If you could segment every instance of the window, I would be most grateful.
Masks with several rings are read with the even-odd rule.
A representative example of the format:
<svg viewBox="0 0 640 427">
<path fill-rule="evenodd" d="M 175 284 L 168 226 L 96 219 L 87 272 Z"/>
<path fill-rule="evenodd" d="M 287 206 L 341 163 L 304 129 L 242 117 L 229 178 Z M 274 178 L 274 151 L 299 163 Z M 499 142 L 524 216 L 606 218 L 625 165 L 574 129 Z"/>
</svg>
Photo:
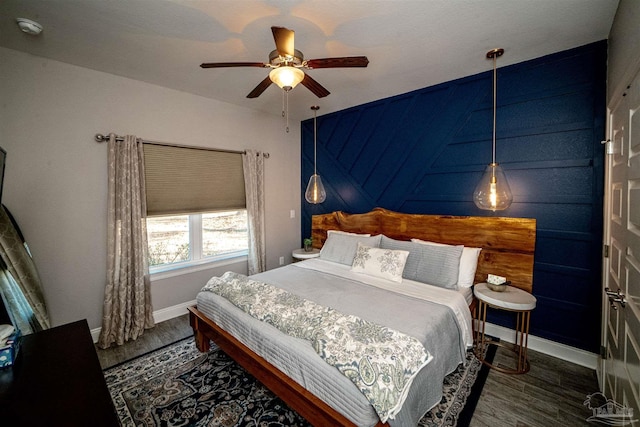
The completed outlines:
<svg viewBox="0 0 640 427">
<path fill-rule="evenodd" d="M 248 249 L 247 216 L 246 209 L 238 210 L 196 214 L 147 217 L 147 229 L 149 253 L 149 264 L 151 272 L 158 272 L 180 267 L 194 265 L 240 255 L 246 255 Z"/>
<path fill-rule="evenodd" d="M 241 153 L 190 147 L 171 146 L 152 143 L 144 143 L 148 246 L 150 272 L 154 273 L 248 254 L 248 230 L 244 178 Z"/>
<path fill-rule="evenodd" d="M 202 245 L 202 257 L 208 257 L 217 256 L 228 253 L 242 251 L 245 255 L 248 249 L 247 210 L 242 211 L 207 213 L 201 215 Z"/>
</svg>

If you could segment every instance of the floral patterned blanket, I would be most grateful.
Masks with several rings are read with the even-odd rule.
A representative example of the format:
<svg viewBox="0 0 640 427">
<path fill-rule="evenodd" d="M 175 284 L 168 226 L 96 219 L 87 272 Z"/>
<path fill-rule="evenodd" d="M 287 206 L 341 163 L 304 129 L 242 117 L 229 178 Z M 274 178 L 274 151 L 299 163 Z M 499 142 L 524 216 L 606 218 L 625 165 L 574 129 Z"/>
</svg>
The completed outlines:
<svg viewBox="0 0 640 427">
<path fill-rule="evenodd" d="M 236 306 L 253 317 L 270 324 L 286 334 L 310 341 L 321 358 L 334 367 L 353 382 L 370 402 L 383 423 L 395 417 L 402 407 L 413 379 L 418 372 L 432 360 L 432 356 L 417 339 L 397 331 L 362 319 L 356 316 L 343 314 L 331 308 L 323 306 L 271 285 L 253 280 L 241 274 L 227 272 L 223 276 L 212 278 L 202 290 L 212 292 L 224 297 Z"/>
</svg>

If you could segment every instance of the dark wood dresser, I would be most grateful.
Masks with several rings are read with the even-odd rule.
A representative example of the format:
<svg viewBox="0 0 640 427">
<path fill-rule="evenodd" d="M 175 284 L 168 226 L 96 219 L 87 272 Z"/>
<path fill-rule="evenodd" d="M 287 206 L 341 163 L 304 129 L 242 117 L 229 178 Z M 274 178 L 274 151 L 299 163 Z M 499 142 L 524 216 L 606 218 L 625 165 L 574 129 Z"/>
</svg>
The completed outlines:
<svg viewBox="0 0 640 427">
<path fill-rule="evenodd" d="M 0 370 L 0 424 L 4 426 L 110 426 L 119 426 L 118 418 L 106 385 L 86 320 L 82 320 L 24 336 L 15 365 Z"/>
</svg>

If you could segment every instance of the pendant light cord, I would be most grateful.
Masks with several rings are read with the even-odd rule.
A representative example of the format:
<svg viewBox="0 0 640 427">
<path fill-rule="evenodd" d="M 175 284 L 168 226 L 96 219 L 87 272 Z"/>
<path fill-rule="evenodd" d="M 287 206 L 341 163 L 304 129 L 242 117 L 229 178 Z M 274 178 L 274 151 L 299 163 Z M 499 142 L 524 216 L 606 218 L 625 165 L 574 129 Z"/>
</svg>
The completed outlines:
<svg viewBox="0 0 640 427">
<path fill-rule="evenodd" d="M 314 111 L 314 175 L 318 174 L 317 173 L 316 167 L 317 151 L 317 111 L 318 107 L 315 108 L 311 107 Z"/>
<path fill-rule="evenodd" d="M 493 72 L 493 126 L 492 149 L 492 163 L 495 164 L 496 162 L 496 113 L 497 105 L 496 101 L 497 93 L 497 75 L 496 68 L 497 54 L 493 54 L 493 63 L 494 67 Z"/>
<path fill-rule="evenodd" d="M 497 100 L 497 58 L 503 54 L 504 50 L 501 48 L 495 49 L 487 53 L 487 57 L 493 59 L 493 122 L 492 145 L 492 165 L 494 166 L 492 169 L 492 182 L 495 182 L 495 176 L 496 156 L 496 122 Z"/>
<path fill-rule="evenodd" d="M 316 165 L 317 153 L 317 111 L 320 107 L 316 105 L 317 106 L 313 106 L 309 107 L 314 111 L 314 175 L 317 175 Z"/>
</svg>

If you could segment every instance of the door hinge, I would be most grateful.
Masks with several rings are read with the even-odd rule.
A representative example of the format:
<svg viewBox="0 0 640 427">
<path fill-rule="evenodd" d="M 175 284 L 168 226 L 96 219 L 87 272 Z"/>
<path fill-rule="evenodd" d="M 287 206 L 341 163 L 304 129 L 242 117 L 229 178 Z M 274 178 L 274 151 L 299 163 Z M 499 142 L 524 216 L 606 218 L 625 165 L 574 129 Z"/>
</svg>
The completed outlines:
<svg viewBox="0 0 640 427">
<path fill-rule="evenodd" d="M 603 250 L 603 254 L 604 258 L 608 258 L 609 256 L 609 245 L 604 245 Z"/>
<path fill-rule="evenodd" d="M 601 345 L 600 348 L 600 356 L 604 359 L 606 359 L 607 355 L 606 347 Z"/>
</svg>

